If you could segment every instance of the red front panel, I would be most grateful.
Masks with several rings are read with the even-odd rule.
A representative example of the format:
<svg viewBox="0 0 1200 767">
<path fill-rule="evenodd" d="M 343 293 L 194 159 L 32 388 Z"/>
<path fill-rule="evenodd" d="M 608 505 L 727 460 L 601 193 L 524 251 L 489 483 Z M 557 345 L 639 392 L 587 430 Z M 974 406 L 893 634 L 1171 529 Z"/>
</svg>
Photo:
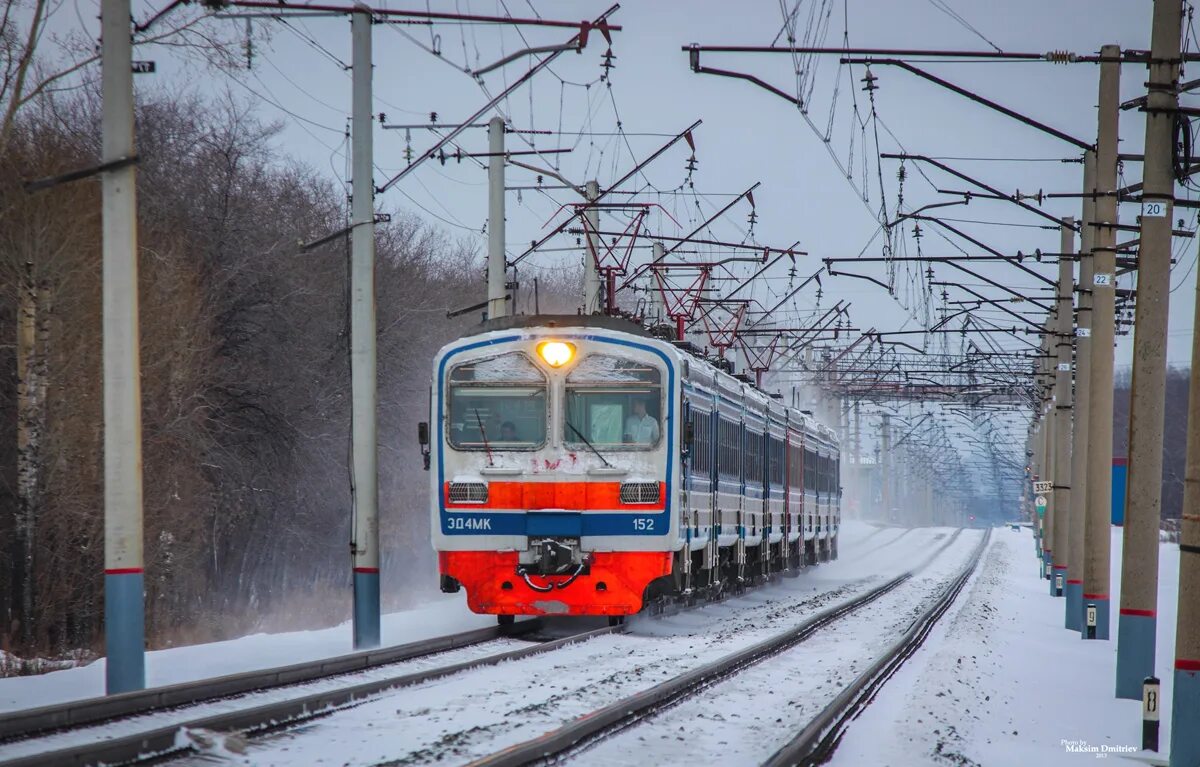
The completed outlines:
<svg viewBox="0 0 1200 767">
<path fill-rule="evenodd" d="M 439 552 L 439 571 L 455 578 L 467 592 L 469 608 L 475 613 L 525 615 L 628 615 L 640 611 L 645 588 L 652 580 L 671 574 L 671 552 L 597 552 L 593 554 L 589 573 L 578 577 L 565 587 L 542 593 L 532 588 L 516 572 L 518 552 L 466 551 Z M 529 576 L 536 586 L 565 583 L 569 576 Z"/>
<path fill-rule="evenodd" d="M 581 481 L 547 482 L 499 481 L 488 482 L 488 500 L 483 503 L 455 503 L 450 500 L 449 490 L 451 482 L 443 483 L 443 500 L 447 509 L 467 511 L 485 509 L 521 510 L 557 509 L 586 511 L 595 510 L 660 511 L 664 509 L 667 489 L 665 482 L 658 482 L 659 488 L 658 501 L 653 503 L 626 504 L 620 500 L 620 482 Z"/>
</svg>

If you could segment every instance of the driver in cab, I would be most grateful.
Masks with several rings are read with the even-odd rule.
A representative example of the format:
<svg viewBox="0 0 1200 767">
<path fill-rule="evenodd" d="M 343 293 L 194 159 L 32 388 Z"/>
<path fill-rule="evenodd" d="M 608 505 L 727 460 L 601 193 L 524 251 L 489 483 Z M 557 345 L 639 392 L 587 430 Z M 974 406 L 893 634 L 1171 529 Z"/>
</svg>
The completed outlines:
<svg viewBox="0 0 1200 767">
<path fill-rule="evenodd" d="M 655 418 L 647 413 L 646 401 L 637 398 L 632 404 L 632 414 L 626 419 L 624 431 L 624 442 L 642 445 L 652 445 L 658 441 L 660 434 L 659 424 Z"/>
</svg>

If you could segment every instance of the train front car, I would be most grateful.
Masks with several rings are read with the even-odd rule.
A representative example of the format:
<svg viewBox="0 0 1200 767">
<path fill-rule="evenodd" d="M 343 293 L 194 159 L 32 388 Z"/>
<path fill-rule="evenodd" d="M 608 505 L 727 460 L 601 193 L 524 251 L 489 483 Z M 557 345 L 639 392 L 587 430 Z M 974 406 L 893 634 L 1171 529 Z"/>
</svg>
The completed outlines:
<svg viewBox="0 0 1200 767">
<path fill-rule="evenodd" d="M 439 558 L 442 591 L 466 590 L 470 610 L 498 615 L 503 624 L 516 615 L 606 615 L 614 618 L 638 612 L 650 583 L 670 575 L 678 531 L 672 504 L 678 493 L 678 357 L 675 349 L 626 322 L 589 317 L 512 317 L 487 323 L 485 332 L 460 339 L 442 349 L 435 358 L 431 406 L 432 539 Z"/>
</svg>

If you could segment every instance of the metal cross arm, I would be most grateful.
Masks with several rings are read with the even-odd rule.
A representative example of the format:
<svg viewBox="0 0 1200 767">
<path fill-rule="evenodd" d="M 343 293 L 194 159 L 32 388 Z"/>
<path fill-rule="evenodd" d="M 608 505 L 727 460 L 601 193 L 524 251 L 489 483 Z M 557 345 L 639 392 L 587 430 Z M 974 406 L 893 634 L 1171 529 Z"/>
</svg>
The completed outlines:
<svg viewBox="0 0 1200 767">
<path fill-rule="evenodd" d="M 885 65 L 898 67 L 982 105 L 1086 151 L 1091 150 L 1092 145 L 988 99 L 934 75 L 899 59 L 891 58 L 864 58 L 842 57 L 839 62 L 844 64 L 877 65 Z"/>
<path fill-rule="evenodd" d="M 1000 199 L 1007 200 L 1035 214 L 1053 222 L 1056 230 L 1062 225 L 1061 219 L 1026 203 L 1014 195 L 1006 195 L 996 188 L 991 186 L 928 156 L 904 153 L 880 153 L 880 159 L 889 159 L 908 160 L 930 164 L 995 196 L 990 199 Z M 1077 223 L 1074 227 L 1079 232 Z"/>
<path fill-rule="evenodd" d="M 1018 61 L 1045 61 L 1057 63 L 1074 63 L 1077 58 L 1075 54 L 1064 51 L 1054 51 L 1045 53 L 986 51 L 863 48 L 784 46 L 737 46 L 703 45 L 693 43 L 680 48 L 683 52 L 708 53 L 746 53 L 835 55 L 842 56 L 852 55 L 960 59 L 984 59 Z"/>
<path fill-rule="evenodd" d="M 386 18 L 391 17 L 413 18 L 434 21 L 438 20 L 477 23 L 489 23 L 560 28 L 574 28 L 579 30 L 578 34 L 569 44 L 585 44 L 591 29 L 597 29 L 611 43 L 611 32 L 623 30 L 621 26 L 608 23 L 606 17 L 616 10 L 616 5 L 595 21 L 565 21 L 546 19 L 428 11 L 381 8 L 371 7 L 360 2 L 353 5 L 269 2 L 265 0 L 205 0 L 205 5 L 212 7 L 223 7 L 230 6 L 274 10 L 302 11 L 307 10 L 340 13 L 369 13 L 374 17 Z"/>
</svg>

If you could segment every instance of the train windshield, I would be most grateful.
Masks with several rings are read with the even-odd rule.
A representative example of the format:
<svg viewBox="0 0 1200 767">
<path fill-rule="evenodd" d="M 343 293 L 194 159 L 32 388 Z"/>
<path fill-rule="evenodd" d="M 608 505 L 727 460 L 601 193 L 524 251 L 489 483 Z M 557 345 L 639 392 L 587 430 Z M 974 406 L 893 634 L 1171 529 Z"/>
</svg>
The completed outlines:
<svg viewBox="0 0 1200 767">
<path fill-rule="evenodd" d="M 662 416 L 661 371 L 652 365 L 611 356 L 593 354 L 582 360 L 567 377 L 563 431 L 563 440 L 569 444 L 581 444 L 584 439 L 597 449 L 641 450 L 654 448 L 660 441 L 664 427 Z"/>
<path fill-rule="evenodd" d="M 451 370 L 449 384 L 449 408 L 447 426 L 447 439 L 452 447 L 462 450 L 526 450 L 538 448 L 545 443 L 547 415 L 547 386 L 545 376 L 525 354 L 517 352 L 458 365 Z"/>
</svg>

